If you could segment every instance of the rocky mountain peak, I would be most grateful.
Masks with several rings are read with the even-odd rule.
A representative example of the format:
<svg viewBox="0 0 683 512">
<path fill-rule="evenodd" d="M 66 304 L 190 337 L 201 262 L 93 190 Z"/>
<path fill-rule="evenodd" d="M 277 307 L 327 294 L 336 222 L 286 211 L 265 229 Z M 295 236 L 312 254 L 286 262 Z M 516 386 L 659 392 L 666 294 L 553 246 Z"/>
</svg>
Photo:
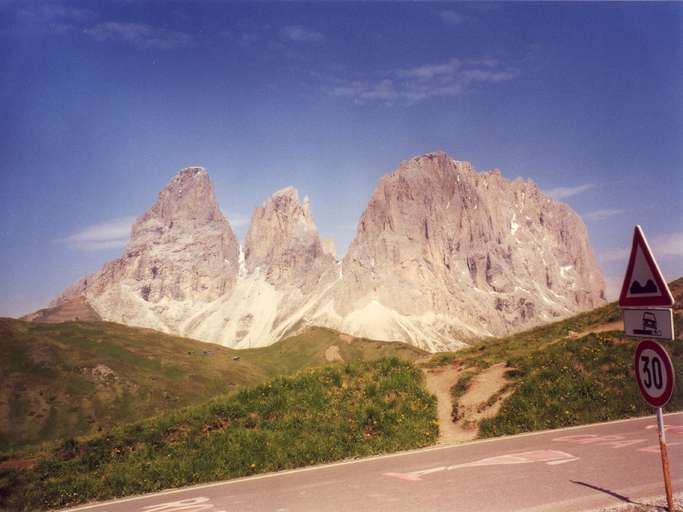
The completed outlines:
<svg viewBox="0 0 683 512">
<path fill-rule="evenodd" d="M 333 243 L 321 241 L 307 196 L 301 202 L 294 186 L 277 191 L 254 211 L 242 251 L 218 205 L 208 173 L 200 167 L 183 168 L 160 193 L 154 205 L 136 221 L 125 254 L 69 288 L 52 305 L 61 305 L 59 319 L 88 305 L 104 320 L 154 328 L 240 348 L 270 344 L 309 325 L 327 326 L 356 336 L 404 341 L 429 350 L 450 350 L 463 346 L 468 339 L 511 333 L 604 304 L 604 282 L 590 247 L 585 226 L 574 210 L 545 196 L 531 180 L 505 178 L 499 170 L 477 172 L 469 162 L 454 160 L 441 150 L 406 160 L 391 174 L 381 178 L 359 222 L 357 233 L 344 259 L 337 264 Z"/>
<path fill-rule="evenodd" d="M 133 236 L 135 236 L 135 230 L 151 220 L 154 220 L 166 227 L 172 228 L 175 223 L 201 225 L 224 219 L 216 200 L 213 187 L 207 171 L 201 167 L 189 167 L 179 171 L 161 191 L 154 205 L 138 220 L 133 229 Z"/>
<path fill-rule="evenodd" d="M 500 172 L 477 172 L 469 162 L 453 160 L 444 152 L 434 152 L 404 161 L 393 174 L 381 178 L 361 218 L 356 236 L 343 262 L 344 282 L 338 286 L 333 310 L 347 323 L 352 334 L 369 335 L 382 331 L 410 339 L 419 346 L 435 349 L 448 340 L 502 334 L 604 304 L 604 283 L 589 245 L 585 225 L 569 207 L 545 197 L 532 181 L 505 179 Z M 369 318 L 362 326 L 357 322 L 358 310 Z M 372 330 L 365 330 L 373 322 Z"/>
<path fill-rule="evenodd" d="M 248 271 L 252 272 L 259 268 L 266 270 L 268 280 L 274 284 L 280 284 L 284 281 L 303 282 L 314 278 L 333 259 L 323 249 L 320 237 L 311 212 L 310 202 L 306 196 L 303 205 L 299 200 L 298 191 L 293 187 L 288 187 L 274 193 L 261 207 L 256 208 L 252 216 L 251 224 L 245 240 L 245 259 Z"/>
<path fill-rule="evenodd" d="M 160 193 L 154 205 L 135 221 L 124 255 L 119 259 L 109 262 L 98 272 L 71 286 L 56 302 L 57 304 L 82 294 L 104 319 L 137 325 L 147 325 L 175 333 L 187 314 L 187 309 L 194 303 L 210 302 L 226 292 L 234 285 L 239 267 L 238 259 L 239 245 L 227 220 L 222 214 L 215 197 L 212 183 L 206 170 L 200 167 L 189 167 L 178 172 Z"/>
</svg>

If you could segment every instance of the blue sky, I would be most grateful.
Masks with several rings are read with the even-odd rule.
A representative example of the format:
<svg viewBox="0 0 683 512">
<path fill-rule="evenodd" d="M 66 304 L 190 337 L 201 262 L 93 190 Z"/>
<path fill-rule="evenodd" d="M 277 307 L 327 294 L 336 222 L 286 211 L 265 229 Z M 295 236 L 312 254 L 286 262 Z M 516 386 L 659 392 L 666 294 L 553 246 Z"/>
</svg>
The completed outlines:
<svg viewBox="0 0 683 512">
<path fill-rule="evenodd" d="M 19 315 L 44 305 L 70 283 L 121 253 L 131 221 L 153 203 L 158 192 L 181 167 L 200 164 L 210 171 L 221 206 L 241 238 L 253 208 L 278 189 L 291 184 L 309 196 L 321 236 L 335 238 L 341 256 L 355 234 L 355 226 L 380 176 L 393 171 L 403 159 L 434 150 L 445 150 L 455 159 L 469 160 L 480 170 L 499 168 L 505 176 L 531 178 L 545 191 L 570 204 L 584 218 L 612 295 L 623 275 L 634 223 L 641 223 L 667 279 L 683 276 L 683 128 L 681 34 L 683 4 L 590 3 L 265 3 L 116 1 L 56 3 L 0 1 L 0 315 Z"/>
</svg>

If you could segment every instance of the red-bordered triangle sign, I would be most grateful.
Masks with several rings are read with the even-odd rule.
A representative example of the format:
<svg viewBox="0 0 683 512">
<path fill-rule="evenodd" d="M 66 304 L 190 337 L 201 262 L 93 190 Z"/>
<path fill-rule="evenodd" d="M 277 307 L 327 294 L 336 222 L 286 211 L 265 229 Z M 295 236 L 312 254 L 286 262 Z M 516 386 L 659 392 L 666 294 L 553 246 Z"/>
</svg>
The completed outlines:
<svg viewBox="0 0 683 512">
<path fill-rule="evenodd" d="M 640 227 L 636 226 L 634 232 L 632 247 L 628 265 L 621 291 L 619 302 L 620 307 L 637 307 L 660 306 L 671 307 L 674 303 L 673 297 L 663 277 Z"/>
</svg>

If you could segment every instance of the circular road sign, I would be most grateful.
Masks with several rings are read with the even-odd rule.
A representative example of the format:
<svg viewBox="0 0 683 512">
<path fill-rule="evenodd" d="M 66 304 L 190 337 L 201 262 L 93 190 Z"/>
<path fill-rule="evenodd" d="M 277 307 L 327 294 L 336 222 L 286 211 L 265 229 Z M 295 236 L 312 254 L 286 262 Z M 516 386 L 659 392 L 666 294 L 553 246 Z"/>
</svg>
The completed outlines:
<svg viewBox="0 0 683 512">
<path fill-rule="evenodd" d="M 651 340 L 642 340 L 636 348 L 634 366 L 636 379 L 643 397 L 647 403 L 654 407 L 663 407 L 670 399 L 673 393 L 674 385 L 674 369 L 669 355 L 661 345 Z"/>
</svg>

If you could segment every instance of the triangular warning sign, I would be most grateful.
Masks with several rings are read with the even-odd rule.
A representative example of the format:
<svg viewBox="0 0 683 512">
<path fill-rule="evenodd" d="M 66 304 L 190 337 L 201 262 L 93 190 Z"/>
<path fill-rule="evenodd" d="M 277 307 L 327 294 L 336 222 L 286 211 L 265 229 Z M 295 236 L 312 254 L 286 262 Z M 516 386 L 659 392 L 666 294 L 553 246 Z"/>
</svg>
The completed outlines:
<svg viewBox="0 0 683 512">
<path fill-rule="evenodd" d="M 671 307 L 674 303 L 673 297 L 662 275 L 640 227 L 636 226 L 634 232 L 632 248 L 618 304 L 622 307 L 639 307 L 660 306 Z"/>
</svg>

